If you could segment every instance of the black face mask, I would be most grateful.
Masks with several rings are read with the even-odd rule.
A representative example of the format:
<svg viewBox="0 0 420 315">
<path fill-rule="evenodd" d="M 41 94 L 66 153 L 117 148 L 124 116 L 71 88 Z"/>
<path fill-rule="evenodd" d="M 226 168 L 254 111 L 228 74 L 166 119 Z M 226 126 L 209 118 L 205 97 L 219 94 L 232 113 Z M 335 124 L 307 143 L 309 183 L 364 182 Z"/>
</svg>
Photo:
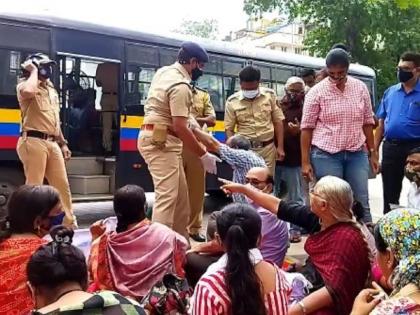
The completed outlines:
<svg viewBox="0 0 420 315">
<path fill-rule="evenodd" d="M 197 81 L 199 77 L 201 77 L 203 74 L 203 70 L 202 70 L 198 67 L 197 67 L 193 69 L 191 73 L 191 80 L 193 81 Z"/>
<path fill-rule="evenodd" d="M 408 81 L 413 78 L 414 75 L 412 71 L 405 71 L 401 69 L 398 69 L 397 75 L 398 79 L 401 83 L 404 83 Z"/>
<path fill-rule="evenodd" d="M 48 79 L 50 78 L 52 74 L 52 70 L 51 66 L 47 65 L 48 66 L 41 66 L 38 71 L 39 75 L 43 78 Z"/>
</svg>

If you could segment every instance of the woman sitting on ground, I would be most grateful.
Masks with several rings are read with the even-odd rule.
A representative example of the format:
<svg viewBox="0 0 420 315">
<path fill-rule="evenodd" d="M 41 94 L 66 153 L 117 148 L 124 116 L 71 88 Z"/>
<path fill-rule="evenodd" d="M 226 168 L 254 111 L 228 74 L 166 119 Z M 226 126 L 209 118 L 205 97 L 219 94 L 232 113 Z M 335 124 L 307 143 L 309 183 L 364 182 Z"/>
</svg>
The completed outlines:
<svg viewBox="0 0 420 315">
<path fill-rule="evenodd" d="M 93 282 L 92 290 L 112 290 L 124 295 L 138 300 L 145 296 L 155 283 L 163 278 L 166 273 L 174 273 L 180 276 L 184 276 L 183 268 L 188 244 L 185 238 L 164 225 L 157 223 L 152 223 L 145 217 L 146 199 L 144 191 L 141 187 L 134 185 L 127 185 L 117 190 L 114 196 L 114 208 L 117 218 L 116 232 L 106 232 L 105 226 L 100 222 L 93 225 L 91 229 L 93 240 L 89 262 L 90 277 Z"/>
<path fill-rule="evenodd" d="M 118 315 L 133 314 L 146 314 L 142 308 L 136 303 L 129 300 L 114 292 L 106 291 L 94 295 L 86 292 L 88 275 L 86 261 L 82 251 L 76 247 L 71 245 L 72 239 L 74 233 L 72 230 L 62 226 L 56 226 L 51 230 L 50 234 L 53 241 L 48 244 L 41 247 L 33 254 L 28 263 L 27 268 L 27 277 L 29 281 L 29 289 L 32 293 L 35 309 L 32 314 L 36 315 L 47 314 L 53 315 L 60 314 L 110 314 Z"/>
<path fill-rule="evenodd" d="M 323 285 L 296 304 L 290 307 L 289 314 L 330 314 L 345 315 L 350 313 L 354 299 L 365 286 L 368 278 L 370 267 L 370 253 L 365 238 L 353 217 L 351 209 L 353 202 L 353 195 L 349 184 L 343 180 L 332 176 L 326 176 L 321 178 L 310 193 L 310 207 L 292 202 L 283 201 L 271 195 L 260 192 L 243 185 L 232 183 L 225 184 L 222 188 L 228 192 L 242 193 L 264 208 L 277 214 L 279 219 L 295 224 L 307 230 L 310 234 L 304 247 L 309 256 L 309 261 L 306 265 L 312 265 L 312 270 L 320 276 Z"/>
<path fill-rule="evenodd" d="M 33 252 L 46 242 L 41 238 L 49 233 L 48 232 L 54 221 L 63 219 L 64 213 L 61 208 L 60 198 L 58 192 L 53 187 L 44 185 L 39 186 L 23 185 L 13 192 L 9 200 L 7 209 L 8 214 L 2 225 L 0 232 L 0 268 L 1 272 L 0 291 L 0 313 L 5 315 L 12 314 L 25 314 L 33 308 L 32 300 L 26 286 L 26 266 L 29 259 Z"/>
<path fill-rule="evenodd" d="M 192 305 L 192 314 L 197 315 L 205 314 L 260 315 L 274 315 L 287 314 L 287 305 L 290 288 L 281 271 L 276 265 L 263 260 L 261 252 L 257 247 L 261 234 L 261 218 L 254 208 L 246 204 L 235 203 L 225 207 L 216 218 L 217 231 L 217 239 L 226 252 L 218 261 L 211 265 L 199 281 L 195 289 Z"/>
<path fill-rule="evenodd" d="M 420 314 L 420 210 L 416 209 L 397 209 L 388 213 L 380 219 L 375 227 L 374 232 L 375 241 L 377 249 L 377 260 L 385 278 L 392 288 L 391 298 L 383 300 L 382 303 L 380 298 L 373 298 L 382 292 L 382 290 L 366 289 L 361 292 L 355 301 L 352 314 L 357 315 L 386 315 L 401 314 L 408 315 Z"/>
</svg>

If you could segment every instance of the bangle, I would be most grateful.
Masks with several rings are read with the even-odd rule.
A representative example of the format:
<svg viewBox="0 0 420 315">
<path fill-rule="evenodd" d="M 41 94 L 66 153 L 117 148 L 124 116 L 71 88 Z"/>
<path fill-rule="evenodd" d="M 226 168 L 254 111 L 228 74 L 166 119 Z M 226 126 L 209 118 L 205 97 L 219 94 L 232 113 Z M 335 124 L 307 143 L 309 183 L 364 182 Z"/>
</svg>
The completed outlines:
<svg viewBox="0 0 420 315">
<path fill-rule="evenodd" d="M 306 315 L 307 314 L 305 305 L 304 304 L 302 301 L 298 301 L 297 303 L 301 309 L 301 310 L 303 314 L 304 315 Z"/>
</svg>

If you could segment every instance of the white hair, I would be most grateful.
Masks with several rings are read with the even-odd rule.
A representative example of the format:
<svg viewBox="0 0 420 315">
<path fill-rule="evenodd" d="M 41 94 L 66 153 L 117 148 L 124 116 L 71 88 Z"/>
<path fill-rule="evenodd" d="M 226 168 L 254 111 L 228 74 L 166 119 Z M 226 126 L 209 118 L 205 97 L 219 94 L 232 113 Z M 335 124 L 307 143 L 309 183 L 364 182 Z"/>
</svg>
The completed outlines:
<svg viewBox="0 0 420 315">
<path fill-rule="evenodd" d="M 304 87 L 305 85 L 305 84 L 303 80 L 304 79 L 300 79 L 302 78 L 295 76 L 290 77 L 286 82 L 285 85 L 286 90 L 290 85 L 297 83 L 299 83 L 303 85 Z"/>
</svg>

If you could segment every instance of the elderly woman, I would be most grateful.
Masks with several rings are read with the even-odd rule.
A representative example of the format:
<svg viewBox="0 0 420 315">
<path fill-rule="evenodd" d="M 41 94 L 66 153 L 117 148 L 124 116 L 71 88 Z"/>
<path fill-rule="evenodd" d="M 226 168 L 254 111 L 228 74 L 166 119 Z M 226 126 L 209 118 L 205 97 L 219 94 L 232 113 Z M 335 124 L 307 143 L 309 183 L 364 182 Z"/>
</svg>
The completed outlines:
<svg viewBox="0 0 420 315">
<path fill-rule="evenodd" d="M 52 225 L 57 221 L 61 222 L 64 215 L 61 206 L 59 195 L 56 189 L 51 186 L 43 185 L 23 185 L 12 194 L 8 204 L 8 215 L 0 231 L 0 268 L 1 272 L 0 281 L 0 313 L 4 315 L 24 314 L 33 308 L 33 303 L 26 285 L 27 281 L 25 269 L 30 256 L 45 242 L 43 238 L 48 232 Z"/>
<path fill-rule="evenodd" d="M 420 314 L 420 210 L 416 209 L 397 209 L 388 213 L 379 221 L 375 227 L 374 234 L 377 251 L 377 260 L 385 278 L 390 283 L 393 290 L 390 298 L 382 301 L 378 298 L 374 298 L 381 290 L 366 289 L 362 291 L 357 298 L 354 304 L 352 314 L 357 315 L 365 315 L 369 314 L 376 315 L 407 314 Z"/>
<path fill-rule="evenodd" d="M 323 283 L 319 288 L 291 307 L 288 314 L 292 315 L 311 314 L 331 314 L 344 315 L 350 313 L 354 299 L 360 290 L 364 288 L 367 280 L 370 268 L 370 253 L 364 236 L 353 217 L 352 211 L 353 197 L 352 191 L 348 183 L 341 179 L 331 176 L 322 177 L 310 193 L 310 207 L 292 202 L 281 200 L 271 195 L 260 192 L 244 185 L 230 183 L 223 186 L 224 191 L 242 193 L 264 208 L 271 211 L 277 215 L 279 219 L 295 224 L 306 229 L 310 234 L 305 244 L 305 249 L 309 256 L 309 264 L 313 266 L 313 270 L 318 273 Z"/>
</svg>

